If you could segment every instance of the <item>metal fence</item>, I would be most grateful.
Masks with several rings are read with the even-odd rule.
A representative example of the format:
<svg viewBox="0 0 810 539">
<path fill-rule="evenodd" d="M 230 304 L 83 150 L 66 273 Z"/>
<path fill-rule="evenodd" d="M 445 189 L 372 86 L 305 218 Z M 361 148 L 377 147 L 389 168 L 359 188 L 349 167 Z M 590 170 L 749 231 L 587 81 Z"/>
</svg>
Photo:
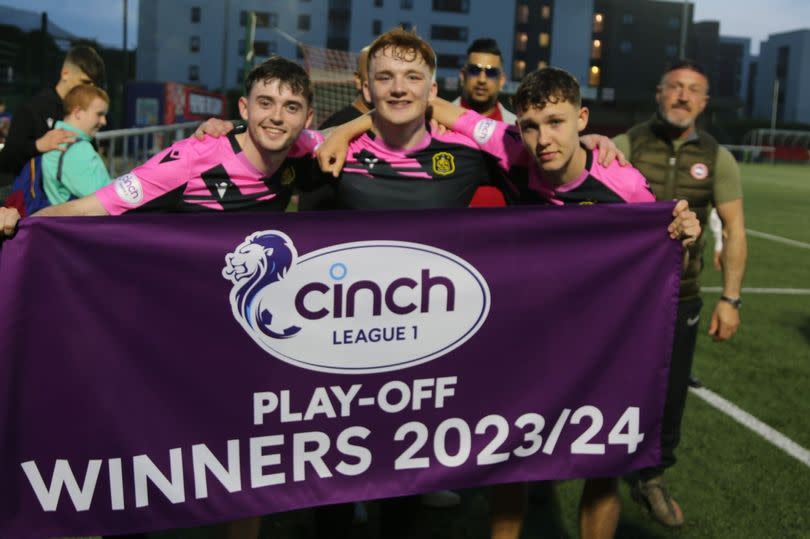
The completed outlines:
<svg viewBox="0 0 810 539">
<path fill-rule="evenodd" d="M 167 146 L 190 135 L 196 129 L 200 122 L 189 122 L 178 124 L 133 128 L 99 132 L 96 136 L 99 146 L 99 151 L 105 160 L 111 178 L 115 178 L 119 175 L 132 169 L 141 164 Z"/>
</svg>

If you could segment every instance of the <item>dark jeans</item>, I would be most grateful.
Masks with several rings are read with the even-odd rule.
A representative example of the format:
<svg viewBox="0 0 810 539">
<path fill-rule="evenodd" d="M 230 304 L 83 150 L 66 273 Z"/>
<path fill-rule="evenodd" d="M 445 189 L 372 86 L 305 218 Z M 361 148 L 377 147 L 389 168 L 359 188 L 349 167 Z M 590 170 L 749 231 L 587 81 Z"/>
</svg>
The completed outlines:
<svg viewBox="0 0 810 539">
<path fill-rule="evenodd" d="M 679 302 L 675 330 L 672 355 L 668 381 L 667 391 L 662 422 L 662 434 L 661 441 L 662 461 L 659 466 L 640 470 L 639 475 L 642 480 L 647 480 L 662 474 L 666 468 L 673 466 L 676 461 L 675 452 L 680 440 L 681 424 L 685 407 L 690 373 L 694 355 L 702 303 L 701 298 L 697 298 Z"/>
</svg>

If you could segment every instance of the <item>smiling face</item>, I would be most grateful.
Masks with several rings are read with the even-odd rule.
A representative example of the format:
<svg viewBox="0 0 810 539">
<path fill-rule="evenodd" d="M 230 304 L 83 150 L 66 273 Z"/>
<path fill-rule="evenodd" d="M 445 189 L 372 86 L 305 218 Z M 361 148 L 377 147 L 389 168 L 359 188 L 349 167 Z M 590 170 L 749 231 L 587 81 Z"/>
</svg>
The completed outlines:
<svg viewBox="0 0 810 539">
<path fill-rule="evenodd" d="M 301 132 L 312 121 L 313 111 L 303 95 L 294 93 L 289 85 L 275 79 L 257 81 L 252 85 L 248 96 L 239 98 L 239 108 L 241 117 L 247 122 L 247 132 L 252 143 L 260 152 L 278 153 L 287 151 Z"/>
<path fill-rule="evenodd" d="M 662 79 L 656 93 L 656 99 L 661 117 L 674 127 L 690 132 L 694 129 L 696 119 L 704 110 L 708 101 L 708 81 L 705 76 L 689 68 L 682 68 L 667 72 Z"/>
<path fill-rule="evenodd" d="M 365 99 L 373 104 L 376 109 L 376 118 L 389 125 L 401 127 L 424 127 L 425 113 L 430 99 L 436 96 L 437 86 L 432 77 L 431 69 L 418 51 L 392 47 L 386 47 L 375 52 L 369 61 L 369 78 L 363 87 Z"/>
<path fill-rule="evenodd" d="M 76 108 L 67 121 L 93 138 L 98 132 L 102 128 L 107 124 L 108 103 L 99 97 L 94 97 L 90 104 L 86 109 Z"/>
<path fill-rule="evenodd" d="M 586 153 L 580 146 L 579 132 L 586 127 L 588 119 L 588 108 L 578 106 L 558 98 L 555 102 L 549 101 L 542 107 L 533 105 L 524 110 L 520 108 L 517 112 L 517 121 L 523 143 L 529 154 L 534 157 L 539 168 L 549 177 L 561 183 L 575 179 L 584 170 Z"/>
</svg>

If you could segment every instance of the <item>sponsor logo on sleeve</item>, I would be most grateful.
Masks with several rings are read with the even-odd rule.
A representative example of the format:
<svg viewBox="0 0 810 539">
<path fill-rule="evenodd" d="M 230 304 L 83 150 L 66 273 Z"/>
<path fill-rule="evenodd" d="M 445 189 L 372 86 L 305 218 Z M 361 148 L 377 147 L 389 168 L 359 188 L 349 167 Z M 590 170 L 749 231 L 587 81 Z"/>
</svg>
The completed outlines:
<svg viewBox="0 0 810 539">
<path fill-rule="evenodd" d="M 479 144 L 482 145 L 488 142 L 494 134 L 496 126 L 496 121 L 492 119 L 483 119 L 478 121 L 474 128 L 473 135 L 474 140 Z"/>
<path fill-rule="evenodd" d="M 232 314 L 247 334 L 267 353 L 282 361 L 308 370 L 348 374 L 384 372 L 407 368 L 436 359 L 463 345 L 482 327 L 488 315 L 491 303 L 489 287 L 483 276 L 467 261 L 447 251 L 425 244 L 383 240 L 335 244 L 299 256 L 293 241 L 283 231 L 255 231 L 226 256 L 222 276 L 233 284 L 229 295 Z"/>
<path fill-rule="evenodd" d="M 700 163 L 695 163 L 690 169 L 690 173 L 693 178 L 697 180 L 703 180 L 708 177 L 709 171 L 707 165 Z"/>
<path fill-rule="evenodd" d="M 144 192 L 140 181 L 136 175 L 130 172 L 116 179 L 114 183 L 115 187 L 115 191 L 119 198 L 125 203 L 129 205 L 137 205 L 143 203 Z"/>
<path fill-rule="evenodd" d="M 439 152 L 434 154 L 432 159 L 433 165 L 433 172 L 438 175 L 443 176 L 449 175 L 455 172 L 454 156 L 447 152 Z"/>
</svg>

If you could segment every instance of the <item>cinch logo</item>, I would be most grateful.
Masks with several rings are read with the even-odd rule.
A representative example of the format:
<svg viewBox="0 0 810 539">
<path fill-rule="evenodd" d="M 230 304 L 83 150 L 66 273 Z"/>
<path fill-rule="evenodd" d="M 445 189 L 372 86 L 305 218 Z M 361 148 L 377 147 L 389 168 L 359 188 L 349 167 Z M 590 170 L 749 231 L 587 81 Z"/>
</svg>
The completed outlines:
<svg viewBox="0 0 810 539">
<path fill-rule="evenodd" d="M 115 180 L 115 191 L 119 198 L 124 202 L 130 205 L 136 205 L 142 203 L 144 194 L 142 186 L 137 176 L 131 172 L 120 177 Z"/>
<path fill-rule="evenodd" d="M 483 325 L 490 309 L 490 293 L 487 283 L 478 271 L 464 260 L 446 251 L 422 244 L 392 241 L 355 242 L 335 245 L 306 254 L 300 258 L 291 239 L 280 231 L 262 231 L 251 234 L 227 257 L 222 276 L 233 283 L 230 299 L 233 314 L 245 330 L 263 349 L 282 360 L 297 366 L 318 371 L 345 373 L 383 372 L 405 368 L 435 359 L 462 345 Z"/>
</svg>

